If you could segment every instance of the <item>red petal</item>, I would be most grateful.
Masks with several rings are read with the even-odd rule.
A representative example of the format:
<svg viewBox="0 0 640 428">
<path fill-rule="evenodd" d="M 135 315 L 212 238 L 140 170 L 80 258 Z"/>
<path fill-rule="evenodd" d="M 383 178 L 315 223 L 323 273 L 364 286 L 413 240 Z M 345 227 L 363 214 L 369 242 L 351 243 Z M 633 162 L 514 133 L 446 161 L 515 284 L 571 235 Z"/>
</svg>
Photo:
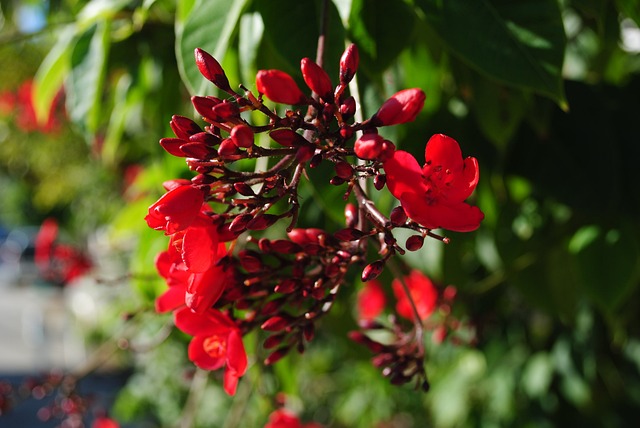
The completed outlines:
<svg viewBox="0 0 640 428">
<path fill-rule="evenodd" d="M 237 376 L 241 376 L 245 374 L 248 364 L 247 357 L 240 332 L 236 329 L 231 329 L 227 339 L 227 366 L 235 372 Z"/>
<path fill-rule="evenodd" d="M 407 202 L 405 206 L 403 201 L 405 209 L 410 217 L 421 225 L 431 229 L 440 228 L 460 232 L 468 232 L 477 229 L 485 216 L 478 207 L 462 202 L 450 205 L 436 205 L 430 206 L 424 203 L 421 210 L 419 204 Z"/>
<path fill-rule="evenodd" d="M 425 175 L 429 173 L 428 169 L 433 168 L 437 166 L 441 166 L 446 169 L 450 169 L 455 173 L 462 170 L 463 165 L 462 154 L 460 147 L 456 140 L 443 134 L 436 134 L 431 137 L 427 143 L 425 150 L 425 158 L 427 165 L 425 168 Z"/>
<path fill-rule="evenodd" d="M 197 366 L 205 370 L 216 370 L 220 368 L 224 365 L 224 358 L 214 358 L 204 350 L 204 340 L 209 336 L 196 336 L 191 341 L 188 348 L 188 355 L 190 360 Z"/>
<path fill-rule="evenodd" d="M 239 378 L 235 371 L 232 370 L 227 367 L 225 370 L 223 380 L 223 387 L 226 393 L 231 396 L 235 395 Z"/>
<path fill-rule="evenodd" d="M 461 174 L 457 175 L 451 183 L 449 188 L 445 194 L 446 199 L 451 202 L 458 202 L 463 201 L 469 197 L 473 192 L 477 185 L 479 180 L 479 167 L 477 159 L 472 157 L 467 157 L 463 163 L 463 169 Z"/>
<path fill-rule="evenodd" d="M 209 310 L 202 314 L 196 313 L 186 307 L 174 311 L 174 322 L 177 328 L 189 335 L 195 336 L 202 335 L 209 336 L 214 334 L 223 335 L 228 335 L 230 328 L 235 326 L 228 318 L 218 311 L 214 309 Z"/>
<path fill-rule="evenodd" d="M 198 227 L 191 227 L 186 230 L 184 234 L 182 248 L 182 259 L 190 272 L 199 273 L 204 272 L 210 268 L 213 263 L 217 262 L 218 258 L 213 254 L 216 249 L 217 243 L 217 235 L 209 233 L 207 229 Z"/>
<path fill-rule="evenodd" d="M 156 312 L 161 313 L 168 312 L 177 308 L 185 304 L 185 287 L 177 286 L 170 286 L 166 291 L 155 300 L 155 308 Z"/>
<path fill-rule="evenodd" d="M 219 266 L 214 266 L 202 273 L 193 273 L 190 279 L 185 297 L 185 302 L 187 306 L 197 313 L 202 313 L 212 306 L 219 298 L 222 294 L 225 288 L 228 278 L 223 268 Z"/>
<path fill-rule="evenodd" d="M 390 159 L 383 163 L 386 175 L 387 186 L 392 194 L 398 199 L 402 201 L 408 194 L 419 195 L 423 198 L 426 190 L 420 166 L 415 158 L 408 152 L 397 150 Z"/>
</svg>

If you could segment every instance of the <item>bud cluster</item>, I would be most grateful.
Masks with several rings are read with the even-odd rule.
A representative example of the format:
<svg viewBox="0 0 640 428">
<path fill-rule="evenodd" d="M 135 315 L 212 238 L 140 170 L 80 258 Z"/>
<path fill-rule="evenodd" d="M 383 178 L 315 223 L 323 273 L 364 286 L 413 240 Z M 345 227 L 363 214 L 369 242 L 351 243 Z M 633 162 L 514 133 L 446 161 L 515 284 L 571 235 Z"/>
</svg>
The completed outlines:
<svg viewBox="0 0 640 428">
<path fill-rule="evenodd" d="M 382 273 L 391 256 L 405 252 L 393 236 L 393 228 L 404 228 L 417 232 L 405 242 L 406 251 L 418 250 L 427 236 L 443 239 L 410 218 L 402 207 L 395 208 L 387 218 L 368 196 L 362 183 L 369 178 L 378 192 L 388 183 L 385 164 L 395 167 L 395 145 L 378 134 L 378 128 L 413 121 L 422 108 L 426 97 L 422 89 L 406 89 L 391 96 L 370 119 L 356 122 L 357 102 L 349 93 L 349 84 L 357 72 L 359 59 L 356 45 L 350 45 L 340 59 L 338 82 L 335 88 L 329 75 L 309 57 L 301 60 L 301 76 L 311 93 L 307 96 L 291 75 L 279 70 L 260 70 L 256 77 L 257 96 L 241 84 L 236 92 L 218 61 L 200 48 L 195 51 L 196 63 L 202 75 L 227 95 L 224 99 L 212 96 L 193 96 L 191 102 L 206 126 L 184 116 L 173 116 L 170 125 L 176 138 L 163 138 L 159 143 L 170 154 L 184 158 L 188 167 L 197 174 L 192 180 L 174 180 L 164 183 L 167 193 L 148 209 L 147 224 L 171 237 L 169 249 L 158 256 L 157 267 L 170 289 L 155 302 L 159 312 L 174 310 L 177 327 L 194 337 L 189 349 L 190 359 L 204 369 L 225 367 L 225 390 L 233 395 L 238 378 L 246 371 L 246 353 L 236 337 L 258 328 L 268 333 L 264 343 L 266 364 L 274 363 L 295 347 L 300 353 L 313 337 L 317 320 L 329 311 L 353 264 L 362 268 L 361 280 L 370 281 Z M 316 168 L 323 162 L 332 163 L 335 176 L 327 178 L 331 185 L 345 186 L 344 200 L 353 199 L 345 208 L 346 228 L 334 233 L 312 228 L 296 228 L 300 208 L 298 188 L 307 168 Z M 420 354 L 407 350 L 421 340 L 415 338 L 399 347 L 384 349 L 383 355 L 414 355 L 409 359 L 394 363 L 393 370 L 408 379 L 417 376 L 424 379 Z M 263 232 L 281 220 L 286 220 L 288 236 L 275 240 Z M 266 169 L 247 172 L 245 159 L 267 158 Z M 377 247 L 379 260 L 367 261 L 368 242 Z M 392 192 L 403 186 L 401 174 L 395 174 Z M 267 123 L 256 124 L 248 120 L 257 116 L 251 112 L 263 115 Z M 264 99 L 287 106 L 272 110 L 266 105 Z M 183 312 L 185 305 L 197 315 Z"/>
</svg>

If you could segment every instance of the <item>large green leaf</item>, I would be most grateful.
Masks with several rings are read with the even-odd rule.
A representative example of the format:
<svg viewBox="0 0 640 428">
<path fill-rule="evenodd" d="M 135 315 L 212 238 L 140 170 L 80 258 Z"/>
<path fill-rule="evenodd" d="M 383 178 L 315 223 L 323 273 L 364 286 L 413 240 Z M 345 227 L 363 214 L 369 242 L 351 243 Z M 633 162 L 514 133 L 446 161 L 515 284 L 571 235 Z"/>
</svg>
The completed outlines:
<svg viewBox="0 0 640 428">
<path fill-rule="evenodd" d="M 521 0 L 516 2 L 509 0 L 448 0 L 444 1 L 430 0 L 417 0 L 419 7 L 423 10 L 426 20 L 454 54 L 483 73 L 499 81 L 518 87 L 532 90 L 550 97 L 563 106 L 566 104 L 561 75 L 566 39 L 560 10 L 557 0 Z"/>
<path fill-rule="evenodd" d="M 386 70 L 406 46 L 413 32 L 415 21 L 415 13 L 403 0 L 354 0 L 352 6 L 349 22 L 349 32 L 354 41 L 358 46 L 363 67 L 372 72 L 376 73 Z"/>
<path fill-rule="evenodd" d="M 78 124 L 87 132 L 94 133 L 97 129 L 100 116 L 102 101 L 102 91 L 106 70 L 106 65 L 110 44 L 110 21 L 101 21 L 82 34 L 77 41 L 71 54 L 71 71 L 67 81 L 67 107 L 71 120 Z"/>
<path fill-rule="evenodd" d="M 302 0 L 293 2 L 289 0 L 255 0 L 256 9 L 261 13 L 264 22 L 265 40 L 270 46 L 272 58 L 262 55 L 260 67 L 277 67 L 295 76 L 300 76 L 300 60 L 306 56 L 315 60 L 321 24 L 321 2 L 314 0 Z M 338 61 L 344 49 L 344 28 L 339 14 L 334 4 L 329 3 L 327 22 L 328 26 L 325 43 L 324 66 L 332 79 L 336 84 L 338 69 Z"/>
<path fill-rule="evenodd" d="M 186 16 L 183 23 L 179 18 L 176 23 L 176 52 L 178 65 L 183 81 L 191 94 L 200 95 L 211 92 L 212 84 L 201 75 L 195 64 L 194 53 L 195 48 L 201 48 L 213 55 L 221 63 L 236 32 L 242 12 L 250 0 L 240 0 L 232 2 L 225 0 L 197 0 L 188 12 L 182 11 Z"/>
</svg>

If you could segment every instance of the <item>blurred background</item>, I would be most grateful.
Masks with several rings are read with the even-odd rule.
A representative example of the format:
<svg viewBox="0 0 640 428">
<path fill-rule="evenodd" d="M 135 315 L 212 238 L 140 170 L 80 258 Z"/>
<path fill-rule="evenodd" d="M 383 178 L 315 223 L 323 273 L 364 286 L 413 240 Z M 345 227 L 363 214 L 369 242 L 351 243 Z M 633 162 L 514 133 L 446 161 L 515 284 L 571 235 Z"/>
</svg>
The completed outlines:
<svg viewBox="0 0 640 428">
<path fill-rule="evenodd" d="M 355 328 L 355 292 L 348 291 L 320 326 L 317 338 L 304 355 L 290 355 L 272 368 L 254 361 L 235 398 L 225 396 L 217 381 L 203 382 L 186 358 L 187 337 L 172 330 L 170 317 L 154 314 L 153 299 L 166 288 L 154 268 L 154 256 L 166 246 L 166 239 L 143 222 L 147 207 L 161 195 L 163 180 L 191 176 L 181 160 L 164 153 L 157 140 L 173 135 L 168 125 L 173 114 L 195 117 L 188 97 L 216 93 L 192 63 L 195 46 L 211 52 L 222 64 L 231 82 L 253 88 L 257 69 L 283 69 L 301 82 L 299 59 L 314 56 L 324 3 L 319 0 L 189 0 L 95 0 L 1 1 L 0 38 L 0 426 L 87 426 L 107 415 L 129 426 L 203 426 L 263 426 L 281 393 L 302 419 L 333 427 L 578 426 L 634 426 L 640 415 L 640 182 L 637 165 L 640 152 L 640 3 L 632 0 L 530 0 L 526 1 L 336 0 L 327 2 L 329 28 L 325 64 L 331 77 L 337 80 L 338 61 L 347 42 L 357 43 L 361 57 L 358 81 L 360 108 L 368 118 L 390 94 L 407 87 L 421 87 L 427 94 L 425 109 L 413 124 L 386 130 L 386 137 L 419 158 L 430 135 L 443 132 L 459 141 L 464 154 L 478 157 L 482 178 L 473 198 L 487 216 L 478 232 L 448 235 L 453 243 L 428 242 L 423 249 L 404 258 L 408 265 L 429 275 L 440 289 L 452 284 L 458 290 L 450 310 L 457 321 L 440 344 L 427 335 L 427 368 L 432 388 L 426 395 L 407 387 L 392 387 L 370 363 L 368 351 L 346 339 L 346 332 Z M 301 208 L 300 224 L 334 230 L 343 227 L 343 205 L 332 203 L 344 192 L 312 176 L 313 184 Z M 389 212 L 392 200 L 382 192 L 377 203 Z M 391 297 L 391 275 L 380 277 Z M 248 350 L 261 357 L 250 336 Z"/>
</svg>

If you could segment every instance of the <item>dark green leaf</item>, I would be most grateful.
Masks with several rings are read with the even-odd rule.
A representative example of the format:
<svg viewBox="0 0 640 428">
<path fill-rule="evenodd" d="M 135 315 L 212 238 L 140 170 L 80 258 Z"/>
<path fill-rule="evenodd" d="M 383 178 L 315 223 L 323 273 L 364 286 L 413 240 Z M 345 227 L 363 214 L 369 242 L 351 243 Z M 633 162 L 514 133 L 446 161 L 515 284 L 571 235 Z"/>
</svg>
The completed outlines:
<svg viewBox="0 0 640 428">
<path fill-rule="evenodd" d="M 362 66 L 371 72 L 378 73 L 388 68 L 406 46 L 412 34 L 415 23 L 415 13 L 403 0 L 354 0 L 352 6 L 349 22 L 349 32 L 354 41 L 358 45 Z"/>
<path fill-rule="evenodd" d="M 427 21 L 453 53 L 466 62 L 483 73 L 494 79 L 517 87 L 530 89 L 550 97 L 562 105 L 566 104 L 562 83 L 561 73 L 566 39 L 560 9 L 556 0 L 523 0 L 515 2 L 506 0 L 449 0 L 445 1 L 427 0 L 419 0 L 418 3 L 424 12 Z"/>
</svg>

